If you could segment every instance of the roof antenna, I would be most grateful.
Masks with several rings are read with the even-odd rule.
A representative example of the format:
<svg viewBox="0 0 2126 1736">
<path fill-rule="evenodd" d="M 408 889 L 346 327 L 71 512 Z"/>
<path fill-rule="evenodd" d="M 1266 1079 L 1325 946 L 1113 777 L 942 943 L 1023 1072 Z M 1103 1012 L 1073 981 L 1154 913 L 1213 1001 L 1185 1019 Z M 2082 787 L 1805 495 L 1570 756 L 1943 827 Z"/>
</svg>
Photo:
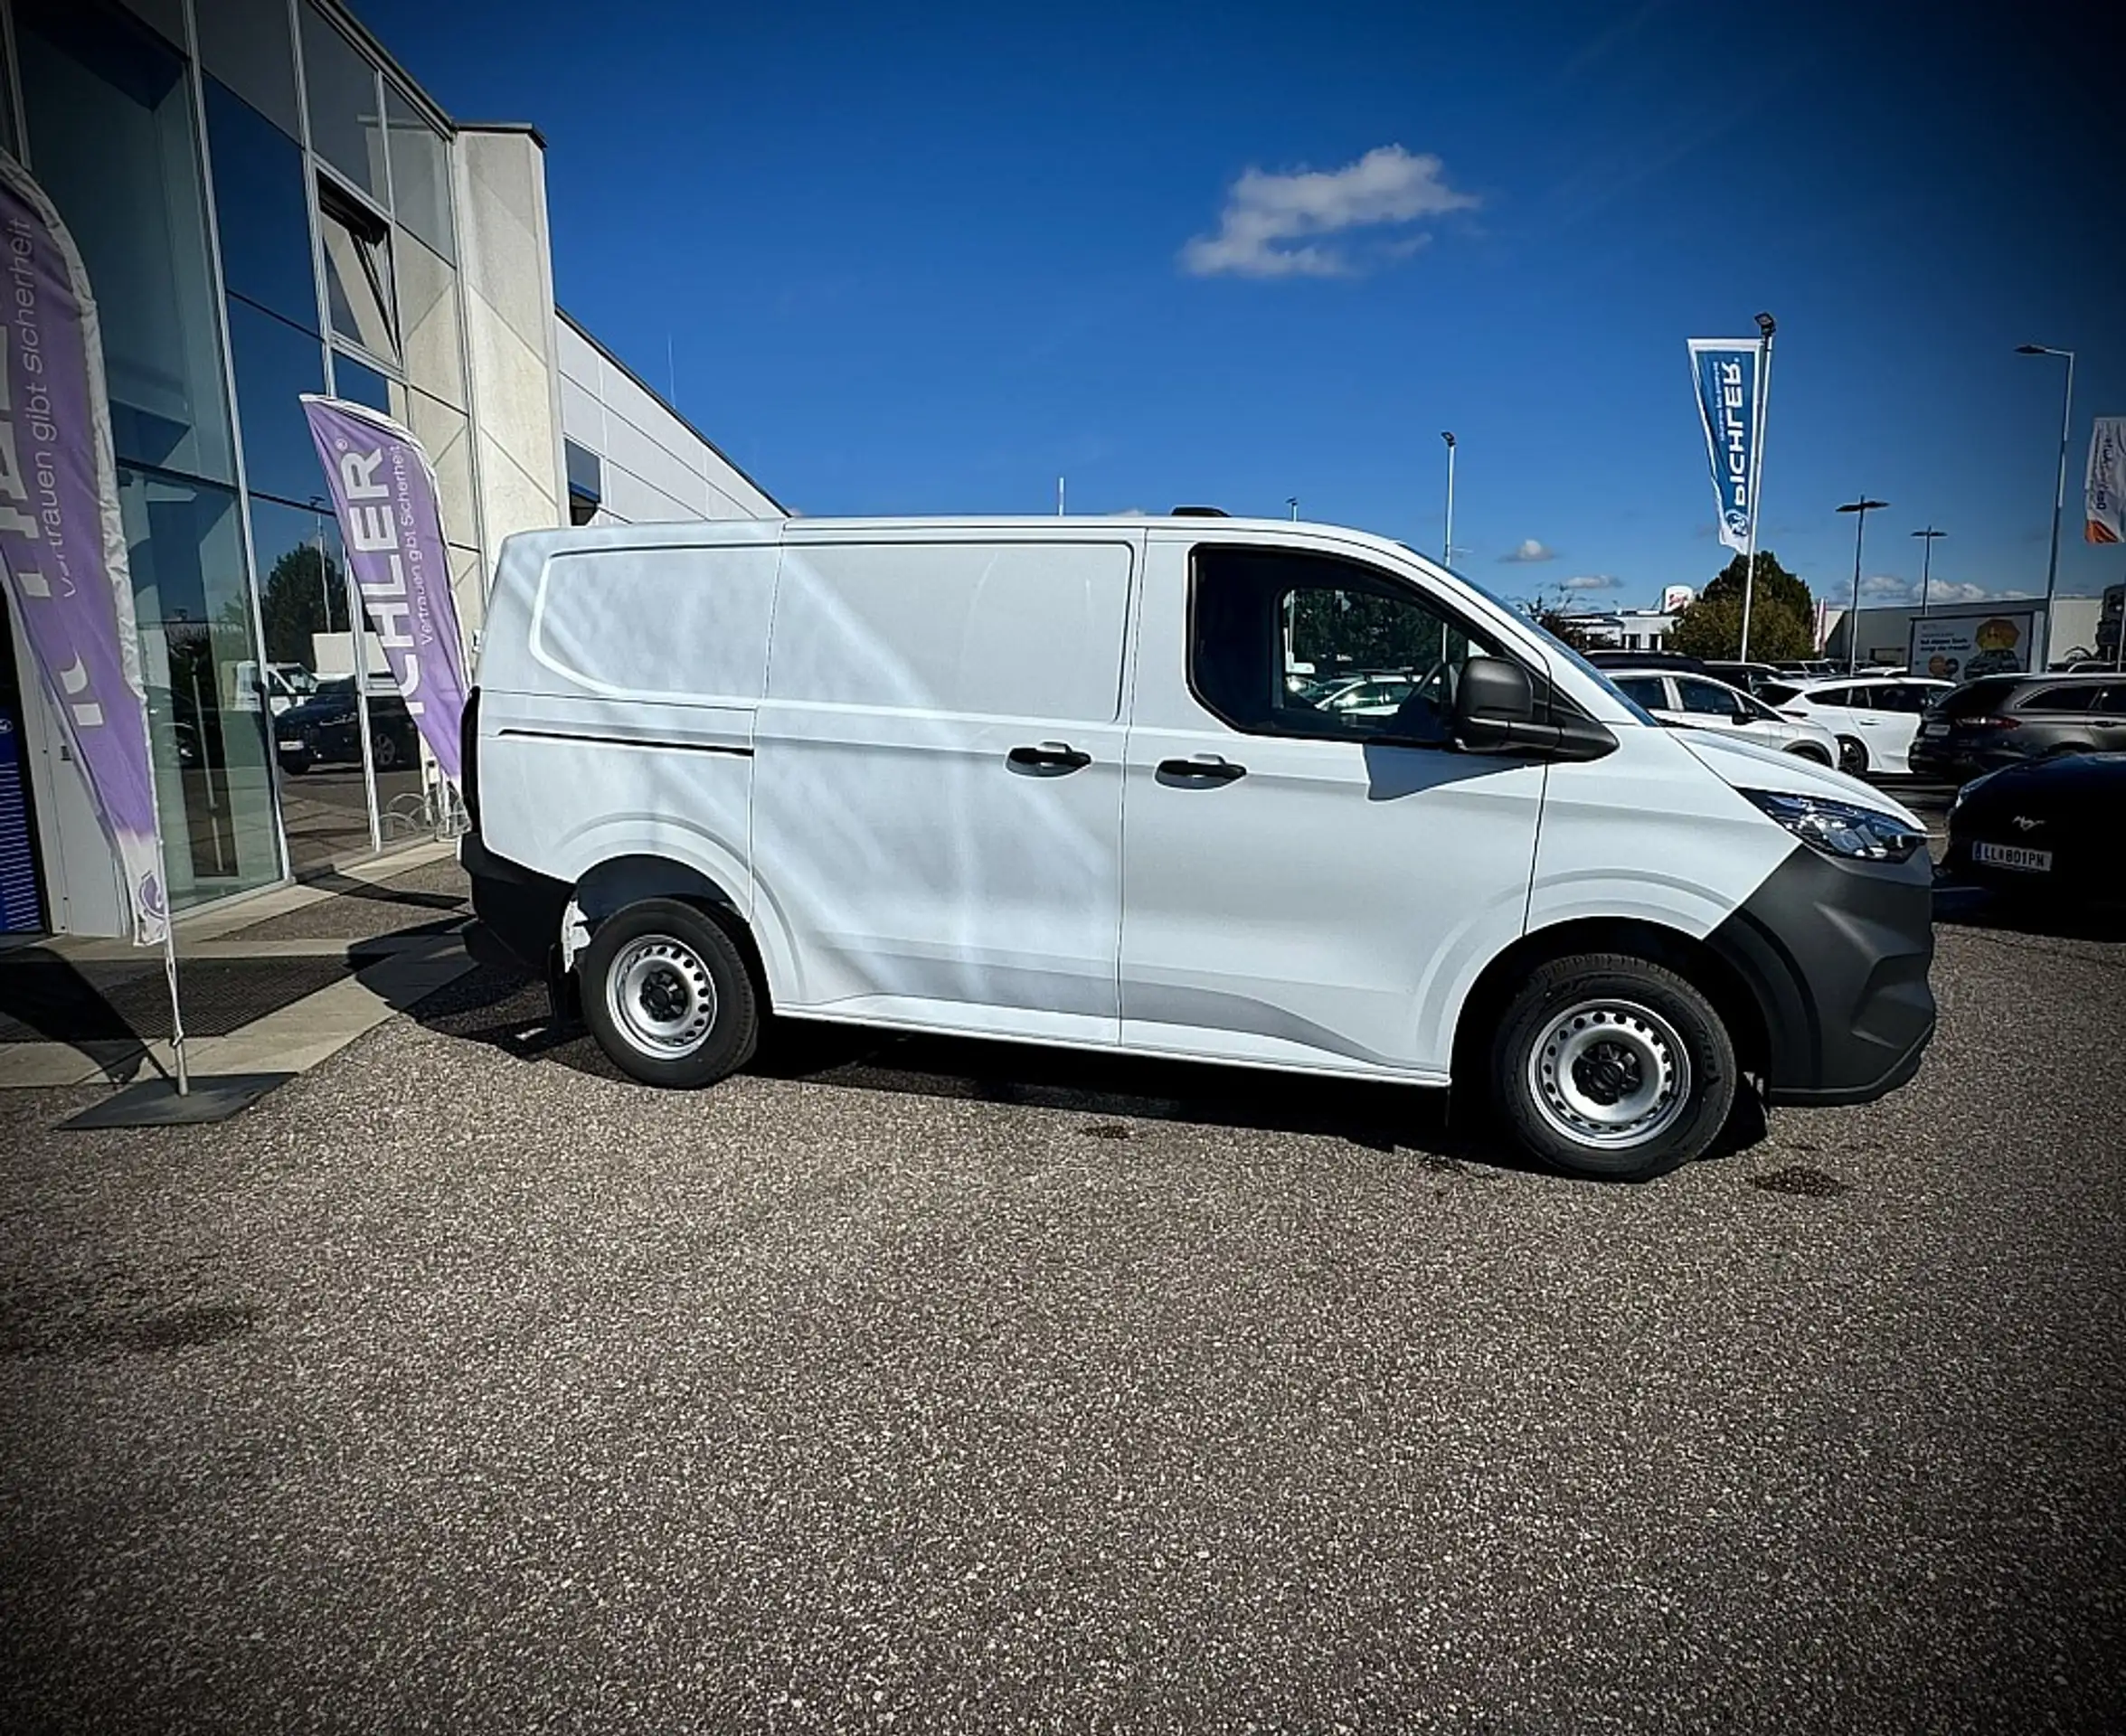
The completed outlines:
<svg viewBox="0 0 2126 1736">
<path fill-rule="evenodd" d="M 667 332 L 667 403 L 676 411 L 676 372 L 673 356 L 673 341 L 671 334 Z"/>
</svg>

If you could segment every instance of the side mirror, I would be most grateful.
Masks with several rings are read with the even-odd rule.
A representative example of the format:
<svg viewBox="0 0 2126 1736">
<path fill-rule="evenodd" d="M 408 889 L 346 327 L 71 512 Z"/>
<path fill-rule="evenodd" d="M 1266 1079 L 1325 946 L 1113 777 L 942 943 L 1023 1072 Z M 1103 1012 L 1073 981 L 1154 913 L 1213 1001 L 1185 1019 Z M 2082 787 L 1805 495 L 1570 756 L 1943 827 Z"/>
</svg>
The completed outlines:
<svg viewBox="0 0 2126 1736">
<path fill-rule="evenodd" d="M 1464 662 L 1454 697 L 1455 740 L 1466 751 L 1498 752 L 1533 746 L 1524 732 L 1534 726 L 1535 703 L 1533 684 L 1525 668 L 1504 658 L 1474 656 Z"/>
<path fill-rule="evenodd" d="M 1520 754 L 1562 760 L 1589 760 L 1601 758 L 1617 749 L 1618 739 L 1602 724 L 1568 706 L 1554 722 L 1538 722 L 1534 680 L 1520 664 L 1499 657 L 1472 656 L 1462 665 L 1453 706 L 1454 742 L 1461 750 L 1473 753 Z"/>
</svg>

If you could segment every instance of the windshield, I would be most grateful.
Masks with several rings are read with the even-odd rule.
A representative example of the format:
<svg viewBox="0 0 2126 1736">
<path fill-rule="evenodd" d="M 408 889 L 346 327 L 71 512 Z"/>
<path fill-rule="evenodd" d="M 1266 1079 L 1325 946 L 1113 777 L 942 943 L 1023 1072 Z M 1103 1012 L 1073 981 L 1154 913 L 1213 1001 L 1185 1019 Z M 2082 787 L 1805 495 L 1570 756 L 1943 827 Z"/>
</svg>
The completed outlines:
<svg viewBox="0 0 2126 1736">
<path fill-rule="evenodd" d="M 1661 722 L 1623 692 L 1602 670 L 1518 605 L 1469 574 L 1455 569 L 1448 569 L 1455 579 L 1521 621 L 1582 672 L 1591 677 L 1639 722 L 1653 729 L 1662 727 Z"/>
</svg>

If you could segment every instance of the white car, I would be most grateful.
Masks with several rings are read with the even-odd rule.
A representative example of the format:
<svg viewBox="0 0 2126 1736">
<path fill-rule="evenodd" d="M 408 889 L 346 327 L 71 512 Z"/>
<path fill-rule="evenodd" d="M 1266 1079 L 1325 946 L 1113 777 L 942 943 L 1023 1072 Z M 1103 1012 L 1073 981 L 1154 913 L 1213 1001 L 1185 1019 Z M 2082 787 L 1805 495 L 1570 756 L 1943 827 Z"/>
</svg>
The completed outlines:
<svg viewBox="0 0 2126 1736">
<path fill-rule="evenodd" d="M 465 728 L 466 863 L 483 938 L 545 972 L 622 1071 L 657 1086 L 705 1087 L 745 1064 L 764 1014 L 1482 1091 L 1522 1149 L 1583 1175 L 1643 1177 L 1706 1152 L 1749 1078 L 1776 1103 L 1864 1102 L 1909 1080 L 1931 1034 L 1932 876 L 1923 826 L 1891 799 L 1824 768 L 1723 731 L 1662 728 L 1516 609 L 1396 542 L 1334 526 L 1189 517 L 722 521 L 518 533 L 504 543 Z M 1338 710 L 1290 687 L 1291 672 L 1363 659 L 1417 675 L 1391 712 L 1382 693 Z"/>
<path fill-rule="evenodd" d="M 1908 755 L 1926 711 L 1955 687 L 1953 683 L 1923 676 L 1865 676 L 1821 679 L 1795 684 L 1768 685 L 1762 695 L 1787 720 L 1813 723 L 1829 731 L 1838 741 L 1839 769 L 1855 777 L 1867 773 L 1911 775 Z"/>
<path fill-rule="evenodd" d="M 1664 722 L 1682 726 L 1723 729 L 1828 767 L 1837 764 L 1839 755 L 1838 739 L 1828 730 L 1815 722 L 1786 718 L 1750 694 L 1710 677 L 1658 671 L 1612 670 L 1606 672 L 1623 693 Z"/>
</svg>

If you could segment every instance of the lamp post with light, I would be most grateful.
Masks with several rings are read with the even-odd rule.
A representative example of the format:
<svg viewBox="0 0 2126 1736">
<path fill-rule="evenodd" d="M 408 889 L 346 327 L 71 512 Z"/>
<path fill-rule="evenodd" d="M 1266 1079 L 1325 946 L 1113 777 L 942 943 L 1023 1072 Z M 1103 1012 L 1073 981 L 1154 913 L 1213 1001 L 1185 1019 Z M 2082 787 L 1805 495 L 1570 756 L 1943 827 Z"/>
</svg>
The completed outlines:
<svg viewBox="0 0 2126 1736">
<path fill-rule="evenodd" d="M 1441 438 L 1445 444 L 1447 454 L 1445 530 L 1443 543 L 1442 564 L 1451 567 L 1453 549 L 1452 533 L 1453 524 L 1456 436 L 1450 431 L 1442 431 Z"/>
<path fill-rule="evenodd" d="M 2045 606 L 2045 638 L 2040 670 L 2050 667 L 2061 523 L 2067 471 L 2075 355 L 2074 351 L 2028 343 L 2017 347 L 2017 354 L 2063 357 L 2066 363 L 2055 503 L 2053 511 Z"/>
<path fill-rule="evenodd" d="M 1848 637 L 1848 675 L 1857 670 L 1859 603 L 1862 565 L 1862 551 L 1866 515 L 1869 511 L 1885 508 L 1889 503 L 1862 495 L 1854 502 L 1839 505 L 1836 510 L 1842 514 L 1848 513 L 1856 514 L 1856 550 L 1850 613 L 1847 618 Z"/>
<path fill-rule="evenodd" d="M 1923 618 L 1928 615 L 1931 589 L 1931 553 L 1932 541 L 1948 533 L 1930 525 L 1927 529 L 1912 531 L 1911 535 L 1923 540 L 1923 591 L 1921 615 Z"/>
</svg>

